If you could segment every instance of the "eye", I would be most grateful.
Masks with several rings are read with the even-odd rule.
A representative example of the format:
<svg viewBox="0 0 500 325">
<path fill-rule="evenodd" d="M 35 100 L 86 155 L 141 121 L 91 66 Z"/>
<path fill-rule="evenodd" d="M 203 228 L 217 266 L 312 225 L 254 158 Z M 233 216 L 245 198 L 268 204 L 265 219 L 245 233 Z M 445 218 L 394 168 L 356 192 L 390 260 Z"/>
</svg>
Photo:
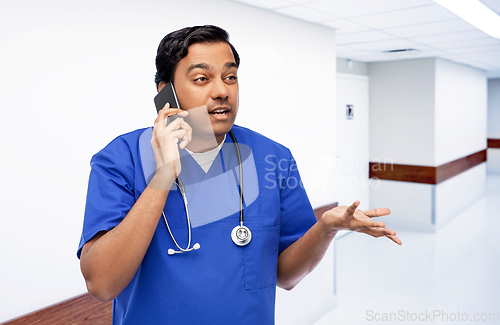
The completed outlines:
<svg viewBox="0 0 500 325">
<path fill-rule="evenodd" d="M 203 82 L 208 80 L 208 79 L 204 77 L 200 77 L 194 80 L 197 81 Z"/>
<path fill-rule="evenodd" d="M 232 84 L 234 84 L 237 80 L 237 76 L 233 75 L 231 75 L 225 78 L 227 83 Z"/>
</svg>

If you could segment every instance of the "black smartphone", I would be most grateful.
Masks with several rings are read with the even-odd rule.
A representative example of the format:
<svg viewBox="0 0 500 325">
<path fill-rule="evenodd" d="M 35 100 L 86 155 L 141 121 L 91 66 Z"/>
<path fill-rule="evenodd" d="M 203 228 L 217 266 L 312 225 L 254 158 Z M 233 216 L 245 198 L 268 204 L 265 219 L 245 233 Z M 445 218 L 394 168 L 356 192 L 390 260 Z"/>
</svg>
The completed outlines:
<svg viewBox="0 0 500 325">
<path fill-rule="evenodd" d="M 173 84 L 169 81 L 155 97 L 154 100 L 157 112 L 157 113 L 168 103 L 170 104 L 170 108 L 180 108 L 175 91 Z M 181 116 L 175 115 L 167 118 L 167 125 L 174 120 Z"/>
</svg>

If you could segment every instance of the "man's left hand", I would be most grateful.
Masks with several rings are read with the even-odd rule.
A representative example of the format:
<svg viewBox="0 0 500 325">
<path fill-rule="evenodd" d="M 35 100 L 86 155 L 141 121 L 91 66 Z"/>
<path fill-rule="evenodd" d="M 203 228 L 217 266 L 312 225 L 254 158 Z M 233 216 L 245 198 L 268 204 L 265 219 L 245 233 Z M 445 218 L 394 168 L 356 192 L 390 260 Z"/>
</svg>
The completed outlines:
<svg viewBox="0 0 500 325">
<path fill-rule="evenodd" d="M 391 211 L 387 208 L 380 208 L 364 211 L 357 209 L 359 205 L 359 201 L 355 201 L 351 206 L 340 206 L 325 212 L 320 220 L 323 224 L 326 230 L 336 232 L 340 230 L 347 230 L 361 232 L 376 237 L 380 237 L 385 236 L 390 239 L 398 245 L 402 244 L 401 240 L 397 237 L 395 231 L 385 228 L 385 224 L 381 222 L 375 222 L 370 218 L 389 215 Z"/>
</svg>

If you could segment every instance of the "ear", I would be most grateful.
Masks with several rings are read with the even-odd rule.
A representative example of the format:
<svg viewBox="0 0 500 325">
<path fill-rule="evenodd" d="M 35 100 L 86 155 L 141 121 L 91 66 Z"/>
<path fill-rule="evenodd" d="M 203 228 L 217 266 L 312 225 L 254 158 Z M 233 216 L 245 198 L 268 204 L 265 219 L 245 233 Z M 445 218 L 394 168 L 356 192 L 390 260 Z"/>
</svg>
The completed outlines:
<svg viewBox="0 0 500 325">
<path fill-rule="evenodd" d="M 163 81 L 161 81 L 158 86 L 158 92 L 160 92 L 167 83 Z"/>
</svg>

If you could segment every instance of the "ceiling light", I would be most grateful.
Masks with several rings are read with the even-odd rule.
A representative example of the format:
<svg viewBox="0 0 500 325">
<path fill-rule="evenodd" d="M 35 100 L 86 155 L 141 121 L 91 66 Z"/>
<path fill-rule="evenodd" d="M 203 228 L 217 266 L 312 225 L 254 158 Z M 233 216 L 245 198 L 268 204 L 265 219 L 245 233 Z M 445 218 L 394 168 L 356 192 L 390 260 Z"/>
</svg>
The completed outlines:
<svg viewBox="0 0 500 325">
<path fill-rule="evenodd" d="M 493 37 L 500 39 L 500 16 L 486 6 L 478 0 L 434 0 L 434 1 L 447 9 L 479 29 Z"/>
<path fill-rule="evenodd" d="M 419 52 L 419 50 L 411 48 L 406 48 L 404 49 L 398 49 L 383 51 L 383 53 L 393 53 L 410 52 Z"/>
</svg>

